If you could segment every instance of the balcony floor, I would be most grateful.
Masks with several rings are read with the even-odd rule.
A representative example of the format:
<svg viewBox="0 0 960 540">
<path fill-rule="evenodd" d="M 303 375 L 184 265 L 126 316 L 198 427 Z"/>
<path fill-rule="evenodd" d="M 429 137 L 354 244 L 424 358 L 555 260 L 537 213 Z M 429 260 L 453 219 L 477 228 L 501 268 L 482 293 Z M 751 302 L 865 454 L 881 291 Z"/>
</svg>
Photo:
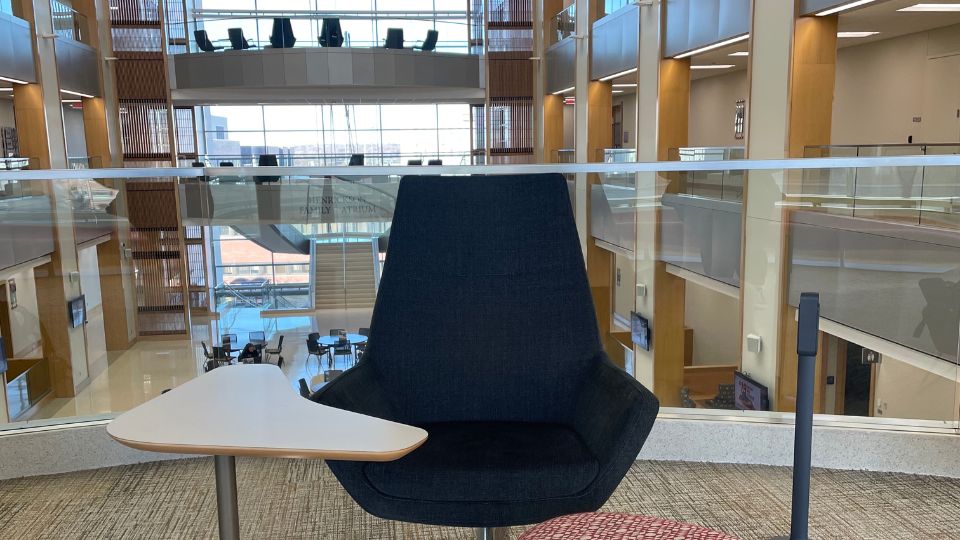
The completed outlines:
<svg viewBox="0 0 960 540">
<path fill-rule="evenodd" d="M 0 538 L 215 538 L 217 534 L 212 460 L 206 458 L 136 465 L 0 482 Z M 641 513 L 705 525 L 748 540 L 788 533 L 790 469 L 774 467 L 638 461 L 604 510 Z M 238 475 L 242 536 L 246 538 L 375 539 L 473 539 L 471 531 L 396 523 L 372 517 L 355 505 L 321 461 L 238 459 Z M 953 539 L 960 530 L 960 480 L 906 475 L 824 470 L 816 470 L 813 479 L 811 535 L 817 539 Z M 515 538 L 523 528 L 514 528 L 510 537 Z"/>
</svg>

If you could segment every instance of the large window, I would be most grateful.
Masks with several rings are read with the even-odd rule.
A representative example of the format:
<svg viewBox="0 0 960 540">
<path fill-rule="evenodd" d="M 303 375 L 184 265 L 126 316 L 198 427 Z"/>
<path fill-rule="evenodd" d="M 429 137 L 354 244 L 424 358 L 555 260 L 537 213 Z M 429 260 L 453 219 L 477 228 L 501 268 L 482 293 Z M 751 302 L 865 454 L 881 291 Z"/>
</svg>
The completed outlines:
<svg viewBox="0 0 960 540">
<path fill-rule="evenodd" d="M 445 164 L 470 164 L 470 106 L 466 104 L 405 104 L 401 105 L 285 105 L 203 106 L 198 128 L 208 162 L 229 161 L 236 165 L 255 164 L 258 156 L 265 153 L 276 154 L 280 157 L 280 165 L 307 166 L 344 165 L 351 154 L 364 154 L 369 165 L 388 165 L 405 164 L 410 160 L 442 159 Z"/>
<path fill-rule="evenodd" d="M 267 250 L 229 227 L 214 226 L 211 230 L 211 243 L 215 276 L 214 296 L 217 312 L 229 307 L 253 307 L 261 309 L 306 309 L 311 306 L 310 289 L 310 254 L 276 253 Z"/>
</svg>

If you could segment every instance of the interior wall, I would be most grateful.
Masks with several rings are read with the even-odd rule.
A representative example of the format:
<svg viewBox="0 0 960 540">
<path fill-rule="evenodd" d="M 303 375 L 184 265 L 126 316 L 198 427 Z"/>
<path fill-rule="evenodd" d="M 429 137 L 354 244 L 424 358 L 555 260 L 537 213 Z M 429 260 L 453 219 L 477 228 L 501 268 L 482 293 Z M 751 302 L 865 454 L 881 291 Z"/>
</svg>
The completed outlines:
<svg viewBox="0 0 960 540">
<path fill-rule="evenodd" d="M 960 25 L 929 31 L 839 49 L 832 129 L 832 144 L 875 144 L 906 143 L 909 136 L 914 136 L 914 142 L 957 142 L 960 132 L 950 141 L 932 133 L 925 133 L 925 127 L 955 119 L 956 111 L 960 104 L 960 87 L 945 91 L 941 88 L 944 78 L 939 71 L 957 69 L 960 64 L 942 60 L 946 56 L 960 54 L 960 49 L 950 36 L 960 32 Z M 930 118 L 934 114 L 944 115 L 944 118 Z M 960 72 L 955 80 L 960 81 Z M 938 103 L 924 103 L 934 100 Z M 935 55 L 941 58 L 928 58 Z"/>
<path fill-rule="evenodd" d="M 9 310 L 9 314 L 11 326 L 11 335 L 8 339 L 12 341 L 12 348 L 15 357 L 23 357 L 30 354 L 40 345 L 41 337 L 41 330 L 35 281 L 33 269 L 29 268 L 3 278 L 8 281 L 12 280 L 16 283 L 17 307 Z"/>
<path fill-rule="evenodd" d="M 637 101 L 635 93 L 627 93 L 623 94 L 615 94 L 613 100 L 613 105 L 623 104 L 623 132 L 625 140 L 620 141 L 622 148 L 634 148 L 636 144 L 636 135 Z"/>
<path fill-rule="evenodd" d="M 874 414 L 878 417 L 950 421 L 955 420 L 957 396 L 960 389 L 956 377 L 956 369 L 951 369 L 944 373 L 937 373 L 883 354 L 878 369 L 875 391 Z"/>
<path fill-rule="evenodd" d="M 64 130 L 68 157 L 84 157 L 88 155 L 86 145 L 82 110 L 73 108 L 66 103 L 63 107 L 63 114 Z"/>
<path fill-rule="evenodd" d="M 635 265 L 630 257 L 618 253 L 614 255 L 615 268 L 614 285 L 614 314 L 625 323 L 629 329 L 631 312 L 635 310 L 635 292 L 636 288 Z"/>
<path fill-rule="evenodd" d="M 0 127 L 15 127 L 15 119 L 12 99 L 0 98 Z M 10 94 L 5 92 L 4 92 L 4 94 Z"/>
<path fill-rule="evenodd" d="M 685 327 L 693 330 L 693 365 L 740 365 L 740 339 L 739 300 L 687 280 L 685 298 Z"/>
<path fill-rule="evenodd" d="M 573 149 L 575 146 L 575 106 L 565 104 L 563 108 L 563 149 Z"/>
<path fill-rule="evenodd" d="M 747 100 L 748 88 L 748 81 L 746 69 L 731 73 L 707 77 L 691 81 L 690 115 L 689 120 L 689 145 L 693 147 L 743 147 L 744 140 L 735 138 L 734 123 L 737 100 Z"/>
</svg>

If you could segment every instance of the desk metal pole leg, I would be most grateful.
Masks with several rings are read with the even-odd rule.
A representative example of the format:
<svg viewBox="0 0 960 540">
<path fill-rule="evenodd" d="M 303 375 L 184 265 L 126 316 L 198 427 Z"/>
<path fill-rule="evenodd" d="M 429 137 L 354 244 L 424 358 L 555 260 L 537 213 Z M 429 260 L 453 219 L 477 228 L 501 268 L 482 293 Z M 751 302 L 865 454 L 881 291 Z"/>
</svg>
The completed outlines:
<svg viewBox="0 0 960 540">
<path fill-rule="evenodd" d="M 235 460 L 235 456 L 222 456 L 218 455 L 214 457 L 219 533 L 220 540 L 239 540 L 240 537 Z"/>
</svg>

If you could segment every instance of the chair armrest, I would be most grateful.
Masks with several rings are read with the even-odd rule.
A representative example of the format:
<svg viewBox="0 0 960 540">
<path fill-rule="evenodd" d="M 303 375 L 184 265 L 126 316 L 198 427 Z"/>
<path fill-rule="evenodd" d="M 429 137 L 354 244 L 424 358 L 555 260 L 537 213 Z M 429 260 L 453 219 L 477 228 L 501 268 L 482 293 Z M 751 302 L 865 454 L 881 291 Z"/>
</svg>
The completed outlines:
<svg viewBox="0 0 960 540">
<path fill-rule="evenodd" d="M 595 359 L 596 363 L 580 390 L 576 400 L 576 408 L 573 414 L 573 428 L 584 440 L 588 447 L 602 463 L 628 459 L 632 462 L 636 457 L 652 427 L 659 410 L 659 402 L 655 396 L 635 379 L 611 363 L 606 354 L 601 352 Z"/>
<path fill-rule="evenodd" d="M 386 394 L 383 390 L 379 380 L 379 375 L 371 365 L 361 363 L 343 373 L 332 381 L 327 383 L 310 397 L 312 401 L 325 405 L 388 420 L 395 420 L 396 416 Z"/>
</svg>

